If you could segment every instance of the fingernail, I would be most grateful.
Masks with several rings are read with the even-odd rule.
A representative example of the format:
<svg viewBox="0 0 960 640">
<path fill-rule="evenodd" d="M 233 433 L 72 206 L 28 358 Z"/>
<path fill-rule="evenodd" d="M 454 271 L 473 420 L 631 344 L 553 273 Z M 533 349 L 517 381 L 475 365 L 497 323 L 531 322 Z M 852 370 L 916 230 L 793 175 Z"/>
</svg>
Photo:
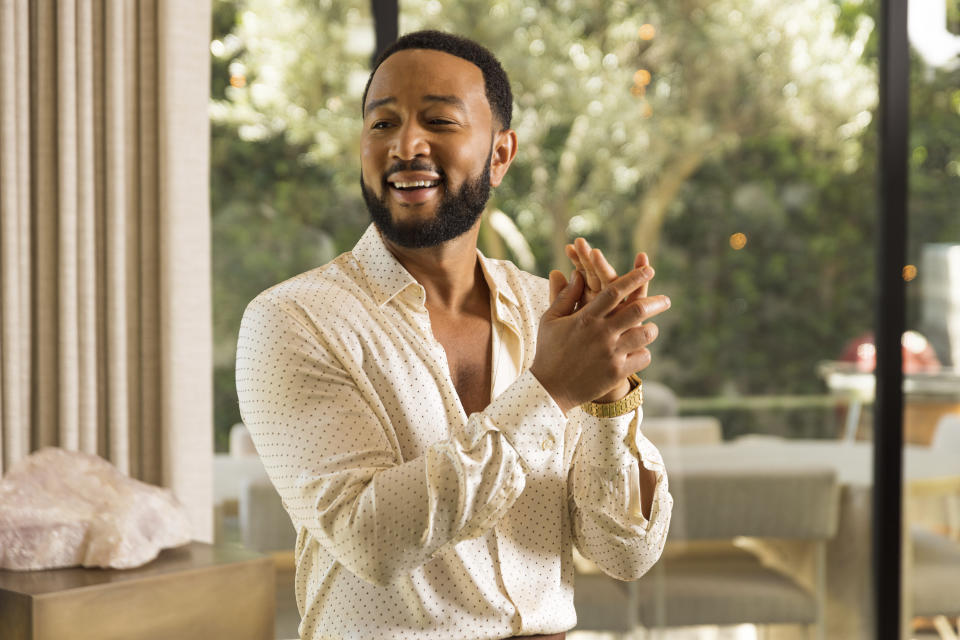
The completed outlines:
<svg viewBox="0 0 960 640">
<path fill-rule="evenodd" d="M 652 268 L 648 266 L 643 266 L 641 269 L 641 273 L 645 276 L 649 278 L 653 276 L 654 273 Z"/>
<path fill-rule="evenodd" d="M 670 308 L 672 304 L 672 303 L 669 297 L 665 297 L 666 308 Z"/>
</svg>

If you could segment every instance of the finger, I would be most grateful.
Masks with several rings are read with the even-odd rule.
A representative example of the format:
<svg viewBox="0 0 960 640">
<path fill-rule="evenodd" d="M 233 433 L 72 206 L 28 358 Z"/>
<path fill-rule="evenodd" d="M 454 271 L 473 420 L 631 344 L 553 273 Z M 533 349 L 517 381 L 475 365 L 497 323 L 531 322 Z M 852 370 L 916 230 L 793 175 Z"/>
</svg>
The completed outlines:
<svg viewBox="0 0 960 640">
<path fill-rule="evenodd" d="M 623 306 L 610 316 L 612 328 L 619 331 L 626 331 L 669 309 L 671 304 L 670 299 L 664 295 L 645 297 Z"/>
<path fill-rule="evenodd" d="M 634 327 L 627 330 L 622 333 L 618 341 L 618 348 L 624 352 L 631 353 L 638 351 L 646 347 L 654 341 L 659 336 L 659 330 L 657 325 L 651 321 L 638 326 Z"/>
<path fill-rule="evenodd" d="M 567 279 L 561 271 L 557 270 L 552 270 L 549 275 L 549 292 L 550 290 L 549 300 L 551 304 L 555 301 L 560 292 L 568 283 Z"/>
<path fill-rule="evenodd" d="M 646 266 L 652 266 L 650 262 L 649 257 L 645 252 L 640 252 L 638 255 L 638 260 L 640 263 L 639 267 Z M 649 281 L 641 287 L 641 295 L 645 297 L 649 295 Z"/>
<path fill-rule="evenodd" d="M 638 289 L 647 280 L 652 276 L 652 270 L 647 267 L 639 270 L 633 270 L 611 282 L 604 290 L 589 303 L 583 307 L 584 311 L 590 314 L 603 317 L 615 309 L 618 304 L 627 296 Z"/>
<path fill-rule="evenodd" d="M 648 255 L 644 252 L 637 253 L 634 263 L 634 268 L 641 268 L 645 266 L 651 266 Z M 631 296 L 634 299 L 638 299 L 641 297 L 645 297 L 649 295 L 649 281 L 643 285 L 639 291 Z M 629 299 L 628 299 L 628 301 L 634 301 Z"/>
<path fill-rule="evenodd" d="M 581 264 L 583 265 L 584 271 L 586 277 L 587 285 L 592 291 L 600 291 L 603 284 L 590 258 L 591 247 L 587 241 L 581 237 L 574 241 L 574 246 Z"/>
<path fill-rule="evenodd" d="M 560 290 L 556 298 L 544 314 L 546 318 L 558 318 L 570 315 L 573 311 L 583 292 L 584 282 L 583 276 L 576 270 L 567 285 Z"/>
<path fill-rule="evenodd" d="M 614 280 L 617 276 L 616 271 L 607 260 L 600 249 L 594 248 L 589 254 L 590 260 L 601 281 L 604 285 Z"/>
<path fill-rule="evenodd" d="M 576 250 L 572 244 L 567 244 L 565 250 L 567 255 L 576 269 L 583 275 L 586 283 L 588 283 L 587 276 L 587 271 Z"/>
<path fill-rule="evenodd" d="M 649 366 L 651 362 L 651 354 L 649 350 L 644 348 L 627 356 L 624 361 L 624 368 L 635 373 L 641 371 Z"/>
<path fill-rule="evenodd" d="M 575 248 L 571 244 L 567 244 L 564 251 L 573 264 L 575 268 L 583 273 L 585 272 L 585 270 L 578 254 L 577 253 Z"/>
</svg>

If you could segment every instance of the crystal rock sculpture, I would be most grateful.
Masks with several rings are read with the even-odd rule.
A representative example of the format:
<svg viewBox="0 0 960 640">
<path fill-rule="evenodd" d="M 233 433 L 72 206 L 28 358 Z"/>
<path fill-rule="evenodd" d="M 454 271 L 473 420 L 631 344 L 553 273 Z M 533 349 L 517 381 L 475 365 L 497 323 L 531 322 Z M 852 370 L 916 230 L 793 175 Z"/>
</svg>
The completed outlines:
<svg viewBox="0 0 960 640">
<path fill-rule="evenodd" d="M 131 568 L 143 565 L 156 557 L 161 549 L 183 545 L 191 541 L 191 527 L 186 511 L 170 490 L 154 486 L 129 478 L 105 460 L 93 455 L 54 448 L 44 448 L 13 465 L 0 482 L 0 569 L 31 570 L 75 566 L 111 568 Z"/>
</svg>

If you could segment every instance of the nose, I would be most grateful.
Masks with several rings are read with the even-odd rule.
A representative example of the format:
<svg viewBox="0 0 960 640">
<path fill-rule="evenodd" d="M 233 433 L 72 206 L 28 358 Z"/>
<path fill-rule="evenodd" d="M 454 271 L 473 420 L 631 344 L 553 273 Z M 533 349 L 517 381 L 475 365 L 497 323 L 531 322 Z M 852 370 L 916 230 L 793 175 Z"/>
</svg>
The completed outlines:
<svg viewBox="0 0 960 640">
<path fill-rule="evenodd" d="M 426 131 L 418 122 L 411 120 L 402 124 L 398 129 L 391 148 L 391 154 L 395 159 L 404 160 L 411 160 L 415 158 L 428 156 L 430 149 Z"/>
</svg>

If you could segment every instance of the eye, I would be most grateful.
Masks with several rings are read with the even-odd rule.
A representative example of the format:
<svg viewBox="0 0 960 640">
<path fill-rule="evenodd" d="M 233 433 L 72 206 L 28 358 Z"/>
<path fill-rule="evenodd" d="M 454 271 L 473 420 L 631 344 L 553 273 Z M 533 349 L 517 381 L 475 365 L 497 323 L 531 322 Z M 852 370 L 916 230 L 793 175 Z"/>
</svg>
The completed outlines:
<svg viewBox="0 0 960 640">
<path fill-rule="evenodd" d="M 371 129 L 384 129 L 392 125 L 390 122 L 381 120 L 375 122 L 371 125 Z"/>
<path fill-rule="evenodd" d="M 430 120 L 430 124 L 438 126 L 452 126 L 458 124 L 454 121 L 446 118 L 434 118 Z"/>
</svg>

